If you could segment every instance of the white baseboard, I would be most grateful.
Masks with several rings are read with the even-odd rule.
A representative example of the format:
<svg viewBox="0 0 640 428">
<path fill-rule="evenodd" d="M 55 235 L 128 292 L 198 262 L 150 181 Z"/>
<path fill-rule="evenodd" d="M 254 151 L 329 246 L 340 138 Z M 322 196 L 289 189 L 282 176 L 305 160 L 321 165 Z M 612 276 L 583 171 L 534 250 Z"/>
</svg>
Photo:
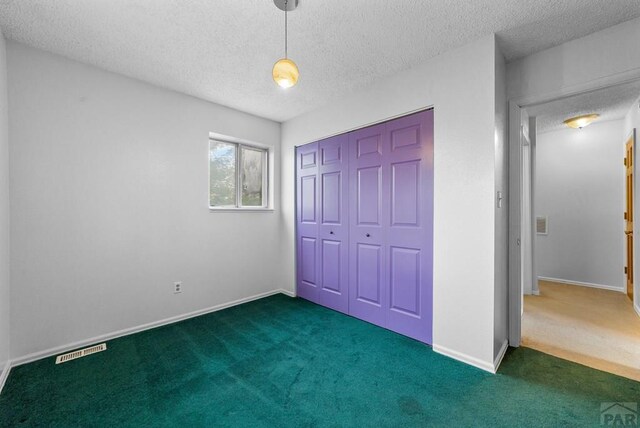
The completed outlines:
<svg viewBox="0 0 640 428">
<path fill-rule="evenodd" d="M 593 288 L 597 288 L 602 289 L 624 293 L 625 292 L 624 288 L 607 285 L 576 281 L 569 280 L 563 279 L 538 276 L 538 280 L 554 282 L 562 283 L 571 285 L 575 285 Z"/>
<path fill-rule="evenodd" d="M 483 370 L 491 373 L 495 373 L 494 363 L 490 362 L 483 361 L 479 359 L 460 352 L 456 351 L 450 349 L 439 345 L 433 344 L 432 349 L 436 352 L 459 361 L 473 366 Z"/>
<path fill-rule="evenodd" d="M 244 298 L 195 311 L 148 323 L 136 326 L 71 343 L 40 351 L 28 354 L 11 360 L 11 366 L 14 367 L 59 354 L 71 351 L 75 349 L 85 347 L 96 343 L 115 339 L 119 337 L 125 336 L 195 317 L 256 300 L 273 295 L 278 294 L 293 295 L 290 291 L 282 289 L 277 289 Z"/>
<path fill-rule="evenodd" d="M 509 341 L 505 340 L 504 341 L 498 353 L 498 354 L 494 360 L 493 367 L 493 373 L 496 373 L 505 355 L 508 348 L 508 342 Z"/>
<path fill-rule="evenodd" d="M 286 295 L 290 297 L 296 297 L 296 293 L 293 291 L 282 289 L 277 290 L 281 293 Z"/>
<path fill-rule="evenodd" d="M 2 373 L 0 373 L 0 395 L 2 392 L 2 390 L 8 378 L 12 365 L 11 361 L 7 361 L 4 368 L 2 369 Z"/>
<path fill-rule="evenodd" d="M 634 308 L 636 312 L 638 315 L 639 317 L 640 315 L 640 307 L 634 303 Z"/>
</svg>

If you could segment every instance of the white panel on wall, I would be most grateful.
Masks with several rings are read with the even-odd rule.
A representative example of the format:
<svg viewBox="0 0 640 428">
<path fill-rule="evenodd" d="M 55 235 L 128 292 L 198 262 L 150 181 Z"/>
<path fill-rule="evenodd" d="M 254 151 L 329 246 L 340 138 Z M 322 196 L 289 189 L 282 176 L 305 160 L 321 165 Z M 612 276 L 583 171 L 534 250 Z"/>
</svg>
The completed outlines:
<svg viewBox="0 0 640 428">
<path fill-rule="evenodd" d="M 554 222 L 547 235 L 540 234 L 536 235 L 537 276 L 595 284 L 623 289 L 625 260 L 624 245 L 624 167 L 622 161 L 624 157 L 624 141 L 622 137 L 623 121 L 619 120 L 593 124 L 581 130 L 569 129 L 539 134 L 537 138 L 536 183 L 536 217 L 549 216 Z"/>
</svg>

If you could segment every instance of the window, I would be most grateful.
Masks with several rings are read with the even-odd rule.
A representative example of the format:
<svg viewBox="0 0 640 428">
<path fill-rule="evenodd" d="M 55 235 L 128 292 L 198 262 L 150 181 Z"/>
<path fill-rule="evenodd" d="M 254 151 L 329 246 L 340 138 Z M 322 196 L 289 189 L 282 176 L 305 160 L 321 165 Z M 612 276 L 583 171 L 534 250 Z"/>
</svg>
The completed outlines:
<svg viewBox="0 0 640 428">
<path fill-rule="evenodd" d="M 267 172 L 268 150 L 241 144 L 214 140 L 210 140 L 209 149 L 209 204 L 211 208 L 267 208 Z"/>
</svg>

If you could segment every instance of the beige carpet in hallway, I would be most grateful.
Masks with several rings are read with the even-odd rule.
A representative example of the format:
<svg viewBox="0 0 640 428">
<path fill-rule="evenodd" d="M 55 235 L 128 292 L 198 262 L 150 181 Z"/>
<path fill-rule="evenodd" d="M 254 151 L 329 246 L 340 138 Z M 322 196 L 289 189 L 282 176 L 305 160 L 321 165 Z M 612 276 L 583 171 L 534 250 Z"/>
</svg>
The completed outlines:
<svg viewBox="0 0 640 428">
<path fill-rule="evenodd" d="M 525 296 L 524 311 L 522 326 L 522 345 L 562 358 L 640 381 L 640 318 L 634 310 L 630 300 L 625 294 L 612 291 L 544 281 L 539 281 L 540 296 Z"/>
</svg>

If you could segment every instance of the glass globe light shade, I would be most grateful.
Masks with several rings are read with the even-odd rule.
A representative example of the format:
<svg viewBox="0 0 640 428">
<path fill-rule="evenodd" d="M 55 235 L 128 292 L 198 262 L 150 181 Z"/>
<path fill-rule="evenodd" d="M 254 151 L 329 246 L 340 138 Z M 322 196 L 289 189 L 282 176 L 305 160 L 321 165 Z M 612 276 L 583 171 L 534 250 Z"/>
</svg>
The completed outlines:
<svg viewBox="0 0 640 428">
<path fill-rule="evenodd" d="M 597 119 L 598 119 L 599 115 L 597 114 L 589 114 L 587 115 L 583 115 L 570 118 L 564 121 L 565 124 L 570 127 L 576 129 L 581 129 L 587 126 Z"/>
<path fill-rule="evenodd" d="M 297 83 L 299 75 L 299 71 L 297 65 L 291 60 L 287 58 L 283 58 L 276 62 L 273 68 L 272 73 L 274 81 L 282 88 L 289 88 L 293 86 Z"/>
</svg>

